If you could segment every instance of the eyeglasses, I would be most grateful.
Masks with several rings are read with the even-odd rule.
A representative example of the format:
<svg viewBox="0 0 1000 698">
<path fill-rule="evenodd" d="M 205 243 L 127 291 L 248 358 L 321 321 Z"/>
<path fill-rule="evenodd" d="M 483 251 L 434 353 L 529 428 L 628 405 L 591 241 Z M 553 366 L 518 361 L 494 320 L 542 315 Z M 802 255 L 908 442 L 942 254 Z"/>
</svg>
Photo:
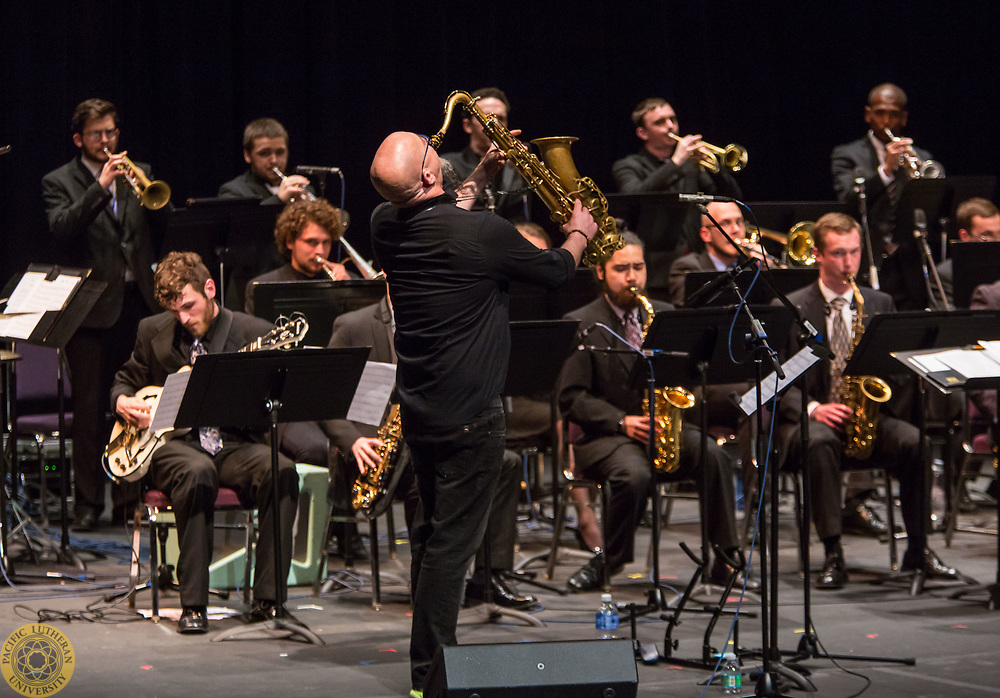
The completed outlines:
<svg viewBox="0 0 1000 698">
<path fill-rule="evenodd" d="M 427 155 L 430 145 L 430 138 L 423 134 L 417 134 L 419 137 L 424 139 L 426 143 L 425 148 L 422 159 L 420 168 L 421 176 L 422 174 Z"/>
<path fill-rule="evenodd" d="M 112 129 L 102 130 L 94 130 L 83 133 L 83 137 L 93 140 L 101 140 L 102 136 L 104 136 L 109 140 L 113 139 L 120 131 L 116 128 Z"/>
</svg>

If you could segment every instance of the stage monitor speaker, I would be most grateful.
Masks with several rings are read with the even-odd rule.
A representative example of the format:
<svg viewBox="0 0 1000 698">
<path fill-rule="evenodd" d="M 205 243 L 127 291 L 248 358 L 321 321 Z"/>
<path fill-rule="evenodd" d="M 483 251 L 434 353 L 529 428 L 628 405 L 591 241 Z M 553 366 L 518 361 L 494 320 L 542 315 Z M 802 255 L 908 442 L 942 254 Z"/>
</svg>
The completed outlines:
<svg viewBox="0 0 1000 698">
<path fill-rule="evenodd" d="M 628 639 L 596 640 L 461 645 L 439 648 L 429 669 L 424 692 L 424 698 L 507 698 L 515 694 L 519 698 L 634 698 L 637 693 L 638 679 L 632 642 Z"/>
</svg>

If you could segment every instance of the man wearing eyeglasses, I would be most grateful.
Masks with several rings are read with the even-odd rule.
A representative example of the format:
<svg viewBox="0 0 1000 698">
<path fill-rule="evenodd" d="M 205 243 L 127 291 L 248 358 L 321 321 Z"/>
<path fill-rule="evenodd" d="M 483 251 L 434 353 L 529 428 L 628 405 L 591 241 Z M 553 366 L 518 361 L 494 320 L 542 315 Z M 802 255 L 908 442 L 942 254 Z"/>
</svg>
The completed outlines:
<svg viewBox="0 0 1000 698">
<path fill-rule="evenodd" d="M 961 242 L 993 242 L 1000 241 L 1000 210 L 990 201 L 984 198 L 974 197 L 963 202 L 956 208 L 956 220 L 959 228 L 958 233 Z M 949 306 L 954 306 L 953 291 L 954 272 L 952 258 L 947 258 L 937 265 L 938 274 Z"/>
<path fill-rule="evenodd" d="M 119 136 L 117 110 L 111 102 L 91 98 L 77 105 L 72 118 L 72 140 L 79 152 L 71 161 L 44 176 L 42 186 L 50 230 L 61 247 L 61 262 L 93 270 L 90 277 L 108 284 L 66 347 L 74 405 L 72 461 L 75 481 L 73 530 L 93 530 L 103 510 L 107 480 L 100 463 L 109 428 L 105 422 L 106 398 L 116 369 L 127 359 L 139 321 L 155 307 L 152 268 L 155 258 L 148 216 L 119 168 L 127 152 L 118 152 Z M 124 514 L 124 499 L 116 486 L 112 491 L 117 515 Z M 150 166 L 136 163 L 136 169 L 150 177 Z"/>
</svg>

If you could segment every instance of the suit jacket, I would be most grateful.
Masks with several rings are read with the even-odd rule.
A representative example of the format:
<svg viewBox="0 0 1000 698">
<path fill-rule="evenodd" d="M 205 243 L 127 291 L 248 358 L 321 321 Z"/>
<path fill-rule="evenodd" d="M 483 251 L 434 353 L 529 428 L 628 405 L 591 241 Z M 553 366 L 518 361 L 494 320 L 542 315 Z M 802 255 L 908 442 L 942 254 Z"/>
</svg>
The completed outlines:
<svg viewBox="0 0 1000 698">
<path fill-rule="evenodd" d="M 822 335 L 822 343 L 825 348 L 830 349 L 829 339 L 826 330 L 826 303 L 817 282 L 789 294 L 788 298 L 802 314 Z M 798 433 L 797 427 L 801 413 L 801 381 L 788 389 L 780 402 L 779 443 L 784 443 Z M 806 371 L 804 378 L 808 401 L 827 402 L 830 386 L 830 360 L 824 357 Z M 864 325 L 869 323 L 873 314 L 895 312 L 891 297 L 884 293 L 868 288 L 860 288 L 865 305 Z M 802 345 L 794 331 L 789 338 L 785 360 L 799 351 Z M 780 303 L 776 299 L 772 304 Z"/>
<path fill-rule="evenodd" d="M 687 272 L 704 271 L 717 271 L 714 263 L 706 250 L 699 252 L 693 252 L 683 256 L 674 261 L 670 268 L 669 285 L 671 302 L 681 308 L 685 302 L 686 278 Z"/>
<path fill-rule="evenodd" d="M 619 423 L 627 415 L 640 414 L 642 409 L 642 390 L 629 386 L 631 373 L 637 357 L 629 353 L 609 353 L 587 349 L 572 353 L 563 368 L 559 384 L 559 405 L 563 416 L 581 427 L 585 435 L 574 444 L 576 462 L 582 468 L 586 468 L 606 457 L 622 445 L 635 441 L 619 431 Z M 565 318 L 579 320 L 580 342 L 597 347 L 622 348 L 621 342 L 600 328 L 590 331 L 597 322 L 618 330 L 622 323 L 603 295 L 591 303 L 567 314 Z M 673 305 L 653 300 L 654 311 L 673 310 Z M 646 313 L 640 308 L 640 321 L 645 321 Z"/>
<path fill-rule="evenodd" d="M 527 187 L 526 182 L 514 165 L 508 162 L 493 178 L 489 184 L 490 188 L 493 192 L 510 192 L 494 194 L 494 209 L 497 214 L 514 223 L 530 220 L 530 191 L 519 191 Z M 444 154 L 440 157 L 449 161 L 455 171 L 460 183 L 469 177 L 482 158 L 467 146 L 463 151 Z M 480 195 L 471 210 L 486 210 L 486 197 L 485 190 Z"/>
<path fill-rule="evenodd" d="M 619 192 L 627 194 L 639 194 L 663 192 L 718 194 L 740 199 L 742 195 L 740 188 L 731 174 L 723 168 L 717 175 L 703 171 L 696 162 L 689 160 L 679 167 L 670 160 L 663 162 L 643 148 L 637 152 L 616 161 L 612 169 Z M 703 243 L 698 235 L 700 216 L 693 206 L 681 207 L 652 203 L 640 207 L 635 220 L 630 221 L 636 232 L 646 245 L 647 277 L 647 289 L 668 289 L 671 263 L 686 251 L 703 249 Z"/>
<path fill-rule="evenodd" d="M 261 199 L 262 204 L 283 204 L 279 198 L 268 190 L 265 182 L 248 169 L 241 175 L 221 185 L 217 197 L 222 198 L 254 198 Z"/>
<path fill-rule="evenodd" d="M 333 348 L 371 346 L 371 351 L 367 360 L 396 364 L 396 358 L 392 326 L 392 315 L 387 300 L 384 296 L 380 302 L 340 315 L 335 319 L 331 338 L 328 346 Z M 323 423 L 324 429 L 330 437 L 331 443 L 346 457 L 350 457 L 352 444 L 360 437 L 374 437 L 379 429 L 375 426 L 345 420 L 328 420 Z"/>
<path fill-rule="evenodd" d="M 170 312 L 163 312 L 140 321 L 132 355 L 116 374 L 110 393 L 111 409 L 114 414 L 118 396 L 132 396 L 143 387 L 148 385 L 163 386 L 168 375 L 176 372 L 189 363 L 186 357 L 181 357 L 173 348 L 174 337 L 179 325 Z M 221 308 L 206 353 L 235 352 L 247 345 L 255 339 L 268 333 L 274 326 L 265 320 L 241 313 Z M 259 437 L 251 437 L 246 430 L 226 430 L 223 434 L 237 433 L 246 440 L 258 441 Z"/>
<path fill-rule="evenodd" d="M 992 283 L 979 285 L 975 288 L 970 303 L 970 309 L 1000 309 L 1000 281 Z"/>
<path fill-rule="evenodd" d="M 150 309 L 157 309 L 153 289 L 153 265 L 156 261 L 152 235 L 144 209 L 124 178 L 117 179 L 118 217 L 111 210 L 111 193 L 101 186 L 77 155 L 72 161 L 43 176 L 42 187 L 50 230 L 59 242 L 66 245 L 65 258 L 67 263 L 92 269 L 91 278 L 107 282 L 107 286 L 81 325 L 93 328 L 108 328 L 118 320 L 123 304 L 126 270 L 130 270 L 134 276 L 140 292 Z M 148 165 L 135 163 L 140 167 L 153 179 Z"/>
</svg>

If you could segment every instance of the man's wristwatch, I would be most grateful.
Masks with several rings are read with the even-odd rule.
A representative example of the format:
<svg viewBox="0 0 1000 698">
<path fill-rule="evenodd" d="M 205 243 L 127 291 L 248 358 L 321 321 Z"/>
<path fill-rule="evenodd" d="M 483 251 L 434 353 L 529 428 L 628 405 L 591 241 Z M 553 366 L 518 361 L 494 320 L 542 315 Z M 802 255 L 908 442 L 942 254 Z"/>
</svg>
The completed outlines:
<svg viewBox="0 0 1000 698">
<path fill-rule="evenodd" d="M 625 432 L 625 419 L 624 417 L 619 421 L 618 426 L 618 432 L 624 434 Z"/>
</svg>

